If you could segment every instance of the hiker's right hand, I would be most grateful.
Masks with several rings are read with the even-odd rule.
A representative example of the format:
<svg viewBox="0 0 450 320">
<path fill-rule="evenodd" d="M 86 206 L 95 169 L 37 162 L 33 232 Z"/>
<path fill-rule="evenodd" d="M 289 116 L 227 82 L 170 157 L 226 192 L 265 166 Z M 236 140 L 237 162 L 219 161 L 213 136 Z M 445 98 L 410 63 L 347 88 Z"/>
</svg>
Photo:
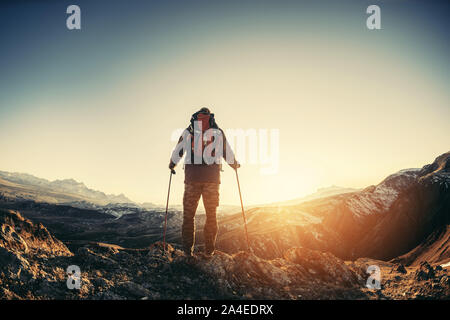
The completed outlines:
<svg viewBox="0 0 450 320">
<path fill-rule="evenodd" d="M 240 164 L 236 161 L 233 163 L 229 165 L 235 170 L 238 170 L 236 169 L 240 168 Z"/>
<path fill-rule="evenodd" d="M 171 161 L 169 165 L 169 168 L 171 171 L 175 168 L 176 164 Z"/>
</svg>

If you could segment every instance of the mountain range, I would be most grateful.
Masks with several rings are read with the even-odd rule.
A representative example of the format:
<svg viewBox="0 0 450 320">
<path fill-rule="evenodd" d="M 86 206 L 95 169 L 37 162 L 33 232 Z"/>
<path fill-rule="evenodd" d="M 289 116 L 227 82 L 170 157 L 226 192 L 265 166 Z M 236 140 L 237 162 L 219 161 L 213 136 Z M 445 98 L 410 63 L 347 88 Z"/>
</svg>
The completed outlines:
<svg viewBox="0 0 450 320">
<path fill-rule="evenodd" d="M 33 176 L 25 173 L 13 173 L 0 171 L 0 192 L 3 196 L 16 199 L 32 200 L 41 202 L 63 204 L 75 204 L 85 202 L 100 205 L 106 205 L 112 203 L 134 203 L 123 194 L 118 195 L 108 194 L 88 188 L 84 183 L 71 179 L 67 179 L 51 181 Z"/>
<path fill-rule="evenodd" d="M 198 215 L 196 221 L 197 231 L 196 257 L 186 257 L 182 251 L 180 229 L 183 219 L 181 211 L 173 208 L 169 211 L 167 226 L 168 250 L 163 250 L 161 241 L 165 213 L 163 209 L 111 203 L 100 207 L 85 208 L 53 202 L 37 201 L 14 195 L 20 182 L 1 179 L 15 185 L 2 184 L 0 199 L 0 297 L 6 299 L 286 299 L 450 299 L 450 151 L 421 168 L 405 169 L 388 176 L 378 184 L 359 190 L 350 190 L 318 197 L 293 201 L 286 205 L 277 204 L 248 208 L 246 212 L 250 245 L 248 250 L 243 230 L 242 216 L 238 209 L 235 213 L 219 215 L 218 252 L 211 258 L 202 256 L 204 215 Z M 72 264 L 78 265 L 83 272 L 83 287 L 78 291 L 69 291 L 65 286 L 66 275 L 63 269 Z M 379 266 L 381 273 L 381 288 L 377 290 L 367 288 L 368 269 L 371 265 Z"/>
<path fill-rule="evenodd" d="M 110 194 L 88 188 L 84 183 L 71 179 L 67 179 L 51 181 L 25 173 L 13 173 L 0 171 L 0 194 L 4 197 L 18 201 L 23 200 L 31 200 L 37 202 L 69 205 L 75 207 L 87 209 L 98 209 L 101 207 L 107 207 L 111 208 L 120 207 L 137 207 L 148 210 L 159 210 L 164 207 L 150 202 L 137 203 L 129 199 L 123 194 L 118 195 Z M 310 200 L 337 194 L 355 191 L 356 189 L 333 186 L 325 188 L 320 188 L 314 193 L 304 197 L 282 202 L 250 206 L 249 208 L 262 206 L 283 205 L 298 204 Z M 226 214 L 233 213 L 240 210 L 240 206 L 222 204 L 218 209 L 218 214 Z M 182 210 L 182 205 L 178 204 L 170 204 L 171 210 Z M 115 210 L 111 209 L 109 213 L 116 215 L 124 214 L 125 210 Z M 199 206 L 198 211 L 201 214 L 205 214 L 203 206 Z"/>
<path fill-rule="evenodd" d="M 248 227 L 251 236 L 252 245 L 258 254 L 267 258 L 273 258 L 279 256 L 290 247 L 300 246 L 330 252 L 344 260 L 365 257 L 388 260 L 407 255 L 401 261 L 419 264 L 422 252 L 431 246 L 438 246 L 441 250 L 429 260 L 435 263 L 445 263 L 450 261 L 450 253 L 447 227 L 450 223 L 450 152 L 437 157 L 434 162 L 419 169 L 410 169 L 402 170 L 387 177 L 378 184 L 359 191 L 345 193 L 304 202 L 298 205 L 288 206 L 255 208 L 247 211 Z M 234 229 L 221 228 L 222 236 L 218 239 L 239 238 L 240 231 L 234 234 Z M 242 235 L 239 243 L 232 246 L 226 240 L 223 245 L 229 250 L 237 250 L 246 246 Z M 231 225 L 238 225 L 241 218 L 236 214 L 225 219 Z M 415 253 L 408 255 L 408 251 L 416 249 Z M 439 245 L 434 241 L 441 241 Z"/>
<path fill-rule="evenodd" d="M 355 188 L 339 187 L 341 186 L 331 185 L 333 186 L 320 188 L 315 192 L 306 196 L 285 201 L 276 202 L 268 204 L 260 205 L 259 206 L 288 206 L 297 205 L 304 202 L 335 195 L 354 192 L 359 190 Z"/>
</svg>

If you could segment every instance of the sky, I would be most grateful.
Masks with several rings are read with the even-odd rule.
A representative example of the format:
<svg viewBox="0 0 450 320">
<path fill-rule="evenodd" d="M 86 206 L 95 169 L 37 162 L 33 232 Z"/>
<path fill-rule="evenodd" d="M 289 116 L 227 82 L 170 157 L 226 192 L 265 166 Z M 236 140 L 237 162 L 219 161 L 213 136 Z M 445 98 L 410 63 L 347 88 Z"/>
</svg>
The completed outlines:
<svg viewBox="0 0 450 320">
<path fill-rule="evenodd" d="M 88 187 L 109 193 L 124 194 L 136 202 L 165 203 L 169 176 L 168 162 L 176 142 L 172 140 L 173 131 L 188 126 L 191 114 L 205 106 L 210 107 L 222 129 L 276 129 L 279 133 L 278 170 L 272 174 L 263 173 L 264 163 L 243 163 L 239 173 L 244 203 L 249 205 L 293 199 L 312 193 L 319 188 L 334 185 L 359 188 L 378 183 L 388 175 L 404 168 L 421 167 L 449 149 L 450 133 L 450 80 L 449 3 L 434 1 L 130 1 L 77 1 L 2 1 L 0 5 L 0 170 L 29 173 L 49 180 L 71 178 L 84 182 Z M 233 169 L 224 166 L 221 189 L 221 204 L 239 204 L 239 197 Z M 184 175 L 182 166 L 178 166 L 172 184 L 171 203 L 180 204 L 182 200 Z M 81 30 L 68 30 L 66 7 L 75 3 L 81 8 Z M 368 30 L 366 7 L 375 3 L 381 8 L 381 30 Z"/>
</svg>

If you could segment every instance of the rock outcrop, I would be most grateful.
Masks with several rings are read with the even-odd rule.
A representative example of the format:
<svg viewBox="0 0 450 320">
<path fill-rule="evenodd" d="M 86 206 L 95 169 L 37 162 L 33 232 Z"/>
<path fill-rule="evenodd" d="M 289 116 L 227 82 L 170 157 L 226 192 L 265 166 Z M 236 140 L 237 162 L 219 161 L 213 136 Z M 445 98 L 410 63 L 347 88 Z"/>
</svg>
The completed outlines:
<svg viewBox="0 0 450 320">
<path fill-rule="evenodd" d="M 60 241 L 52 236 L 46 228 L 41 224 L 33 224 L 30 220 L 26 219 L 17 211 L 7 210 L 0 209 L 0 247 L 4 248 L 13 253 L 22 255 L 25 254 L 35 255 L 40 257 L 63 256 L 71 256 L 72 254 L 66 246 Z"/>
</svg>

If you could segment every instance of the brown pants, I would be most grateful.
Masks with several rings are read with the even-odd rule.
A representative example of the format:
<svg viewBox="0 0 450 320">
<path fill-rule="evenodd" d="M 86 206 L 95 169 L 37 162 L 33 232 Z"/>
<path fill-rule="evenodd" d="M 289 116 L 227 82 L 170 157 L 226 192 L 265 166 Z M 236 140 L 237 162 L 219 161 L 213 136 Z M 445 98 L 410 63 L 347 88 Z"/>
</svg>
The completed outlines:
<svg viewBox="0 0 450 320">
<path fill-rule="evenodd" d="M 192 253 L 195 241 L 195 215 L 198 205 L 200 197 L 202 197 L 206 213 L 206 221 L 204 229 L 205 253 L 211 253 L 214 251 L 218 228 L 216 217 L 216 211 L 219 204 L 219 188 L 220 184 L 216 183 L 211 183 L 197 182 L 195 183 L 186 183 L 183 200 L 183 215 L 182 238 L 184 251 L 188 253 Z"/>
</svg>

